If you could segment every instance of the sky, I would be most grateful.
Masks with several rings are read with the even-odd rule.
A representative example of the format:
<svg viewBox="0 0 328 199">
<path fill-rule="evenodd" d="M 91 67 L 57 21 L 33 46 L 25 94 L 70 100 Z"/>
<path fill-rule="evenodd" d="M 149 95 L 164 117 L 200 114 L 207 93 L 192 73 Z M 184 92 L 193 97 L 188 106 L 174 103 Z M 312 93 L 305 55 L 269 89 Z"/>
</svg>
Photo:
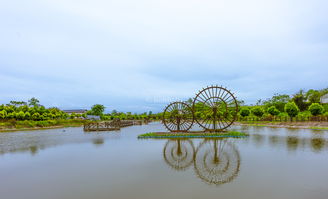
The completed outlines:
<svg viewBox="0 0 328 199">
<path fill-rule="evenodd" d="M 259 99 L 266 99 L 276 93 L 293 94 L 302 89 L 320 89 L 328 87 L 328 0 L 322 0 L 137 0 L 0 0 L 0 104 L 13 100 L 26 101 L 32 97 L 38 98 L 42 104 L 48 107 L 55 106 L 64 109 L 89 108 L 94 104 L 104 104 L 109 112 L 115 109 L 119 111 L 143 112 L 148 111 L 158 112 L 163 110 L 165 105 L 173 101 L 194 97 L 199 90 L 210 85 L 222 85 L 231 90 L 239 100 L 244 100 L 248 104 L 254 103 Z"/>
</svg>

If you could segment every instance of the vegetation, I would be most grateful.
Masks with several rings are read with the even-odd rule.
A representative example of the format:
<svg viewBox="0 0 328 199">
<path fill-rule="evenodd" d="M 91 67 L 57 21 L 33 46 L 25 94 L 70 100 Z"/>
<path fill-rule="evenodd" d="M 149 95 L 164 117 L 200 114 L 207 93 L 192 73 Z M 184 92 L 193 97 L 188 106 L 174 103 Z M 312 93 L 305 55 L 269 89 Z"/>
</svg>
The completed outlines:
<svg viewBox="0 0 328 199">
<path fill-rule="evenodd" d="M 311 113 L 311 114 L 315 116 L 320 115 L 324 112 L 324 110 L 323 106 L 318 103 L 312 103 L 309 107 L 309 109 L 308 109 Z"/>
<path fill-rule="evenodd" d="M 241 107 L 240 114 L 242 117 L 246 117 L 250 115 L 250 113 L 251 113 L 249 108 L 245 107 L 243 107 L 242 109 Z"/>
<path fill-rule="evenodd" d="M 239 115 L 241 116 L 241 120 L 250 120 L 255 121 L 264 120 L 271 121 L 276 118 L 280 118 L 280 120 L 287 121 L 287 118 L 291 120 L 294 118 L 303 120 L 303 121 L 313 116 L 328 116 L 328 104 L 320 104 L 320 98 L 324 95 L 328 93 L 328 88 L 324 89 L 318 90 L 311 89 L 307 91 L 301 90 L 293 95 L 280 94 L 276 94 L 272 97 L 266 100 L 258 100 L 256 104 L 257 105 L 243 106 L 240 108 Z M 247 109 L 252 110 L 248 116 Z"/>
<path fill-rule="evenodd" d="M 150 133 L 142 134 L 137 137 L 139 138 L 197 138 L 218 137 L 222 138 L 227 137 L 244 137 L 249 135 L 246 133 L 239 132 L 235 131 L 229 131 L 227 132 L 216 132 L 210 133 L 198 132 L 192 133 L 194 132 L 182 133 L 153 133 L 155 132 Z"/>
<path fill-rule="evenodd" d="M 279 115 L 280 111 L 274 106 L 272 106 L 268 108 L 267 111 L 270 115 L 275 116 Z"/>
<path fill-rule="evenodd" d="M 264 113 L 264 109 L 261 107 L 255 106 L 257 107 L 252 108 L 252 111 L 251 111 L 253 115 L 257 116 L 258 117 L 262 117 Z"/>
<path fill-rule="evenodd" d="M 284 111 L 285 109 L 285 111 L 291 118 L 297 116 L 299 112 L 299 109 L 295 102 L 288 102 L 285 106 Z"/>
<path fill-rule="evenodd" d="M 39 100 L 35 98 L 31 98 L 28 102 L 20 101 L 12 101 L 8 104 L 4 104 L 0 105 L 0 130 L 7 129 L 13 129 L 45 127 L 56 126 L 66 126 L 70 124 L 74 126 L 77 125 L 82 125 L 87 117 L 87 114 L 100 116 L 101 120 L 110 120 L 118 118 L 122 120 L 129 119 L 160 119 L 162 114 L 153 114 L 152 112 L 139 114 L 135 113 L 133 114 L 130 112 L 125 113 L 114 110 L 110 113 L 104 114 L 105 108 L 102 104 L 96 104 L 85 114 L 80 114 L 74 113 L 68 114 L 59 109 L 55 107 L 47 108 L 41 105 Z"/>
</svg>

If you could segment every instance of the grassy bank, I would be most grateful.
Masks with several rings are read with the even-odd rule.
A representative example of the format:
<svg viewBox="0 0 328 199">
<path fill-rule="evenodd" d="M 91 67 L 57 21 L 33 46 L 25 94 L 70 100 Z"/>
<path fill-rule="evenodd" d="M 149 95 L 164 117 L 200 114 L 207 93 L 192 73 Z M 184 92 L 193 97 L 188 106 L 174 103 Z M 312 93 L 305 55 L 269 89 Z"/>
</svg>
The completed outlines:
<svg viewBox="0 0 328 199">
<path fill-rule="evenodd" d="M 328 122 L 281 122 L 273 121 L 275 122 L 267 121 L 250 121 L 246 122 L 242 121 L 244 122 L 236 122 L 235 125 L 255 126 L 264 127 L 286 128 L 308 129 L 323 130 L 328 130 Z"/>
<path fill-rule="evenodd" d="M 162 132 L 154 132 L 142 134 L 137 137 L 139 138 L 183 138 L 218 138 L 237 137 L 244 137 L 249 135 L 246 133 L 239 132 L 233 131 L 229 131 L 227 132 L 215 132 L 211 133 L 201 132 L 190 132 L 182 133 Z"/>
<path fill-rule="evenodd" d="M 25 130 L 46 129 L 54 128 L 69 127 L 74 127 L 81 126 L 86 122 L 85 120 L 77 119 L 71 119 L 63 120 L 65 119 L 61 119 L 57 120 L 53 120 L 37 121 L 30 120 L 18 121 L 14 120 L 4 121 L 0 122 L 0 132 L 18 131 Z"/>
</svg>

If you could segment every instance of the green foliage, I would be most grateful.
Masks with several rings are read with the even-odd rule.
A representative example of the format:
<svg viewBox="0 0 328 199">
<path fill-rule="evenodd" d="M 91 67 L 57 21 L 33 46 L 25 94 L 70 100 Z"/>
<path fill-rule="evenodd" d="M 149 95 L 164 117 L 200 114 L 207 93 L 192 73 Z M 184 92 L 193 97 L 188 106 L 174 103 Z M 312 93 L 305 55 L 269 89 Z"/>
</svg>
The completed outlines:
<svg viewBox="0 0 328 199">
<path fill-rule="evenodd" d="M 152 133 L 154 132 L 142 134 L 137 137 L 140 138 L 194 138 L 192 137 L 197 138 L 204 137 L 202 138 L 209 137 L 223 137 L 221 138 L 228 137 L 242 137 L 249 136 L 249 134 L 241 132 L 233 131 L 230 131 L 226 132 L 218 132 L 206 133 L 202 132 L 196 133 Z"/>
<path fill-rule="evenodd" d="M 32 119 L 35 120 L 40 120 L 41 118 L 39 113 L 35 113 L 32 115 Z"/>
<path fill-rule="evenodd" d="M 16 119 L 20 120 L 24 120 L 25 118 L 25 113 L 22 111 L 21 111 L 17 113 L 16 111 Z"/>
<path fill-rule="evenodd" d="M 324 111 L 324 110 L 323 106 L 318 103 L 313 103 L 309 106 L 308 110 L 312 113 L 311 114 L 315 116 L 322 114 Z"/>
<path fill-rule="evenodd" d="M 258 107 L 253 107 L 251 111 L 253 115 L 257 116 L 258 117 L 262 117 L 264 113 L 264 111 L 262 107 L 256 106 Z"/>
<path fill-rule="evenodd" d="M 285 95 L 275 94 L 272 98 L 265 101 L 263 103 L 266 108 L 273 106 L 274 106 L 281 112 L 285 111 L 284 110 L 284 107 L 286 103 L 290 101 L 290 99 L 289 95 Z"/>
<path fill-rule="evenodd" d="M 299 112 L 298 116 L 306 118 L 309 117 L 313 116 L 312 115 L 310 111 L 302 111 L 304 112 Z"/>
<path fill-rule="evenodd" d="M 250 109 L 246 107 L 242 108 L 241 108 L 239 112 L 242 117 L 246 117 L 250 115 Z"/>
<path fill-rule="evenodd" d="M 295 103 L 299 109 L 301 111 L 305 111 L 307 109 L 308 105 L 306 96 L 303 90 L 300 90 L 299 92 L 294 95 L 292 99 Z"/>
<path fill-rule="evenodd" d="M 0 111 L 0 119 L 5 119 L 7 116 L 7 112 L 5 110 L 1 110 L 3 111 Z"/>
<path fill-rule="evenodd" d="M 102 115 L 105 109 L 105 106 L 100 104 L 96 104 L 92 106 L 91 111 L 91 115 L 95 115 L 100 116 Z"/>
<path fill-rule="evenodd" d="M 311 89 L 308 92 L 307 90 L 306 97 L 308 102 L 312 104 L 313 103 L 319 103 L 320 101 L 321 94 L 320 91 Z"/>
<path fill-rule="evenodd" d="M 33 106 L 34 107 L 39 106 L 39 100 L 34 97 L 32 98 L 29 100 L 28 99 L 29 106 Z"/>
<path fill-rule="evenodd" d="M 298 115 L 299 111 L 300 111 L 298 107 L 295 102 L 290 102 L 286 104 L 284 109 L 287 114 L 291 117 L 296 117 L 294 116 Z"/>
<path fill-rule="evenodd" d="M 280 112 L 275 106 L 272 106 L 268 108 L 267 111 L 269 114 L 273 116 L 277 116 Z"/>
</svg>

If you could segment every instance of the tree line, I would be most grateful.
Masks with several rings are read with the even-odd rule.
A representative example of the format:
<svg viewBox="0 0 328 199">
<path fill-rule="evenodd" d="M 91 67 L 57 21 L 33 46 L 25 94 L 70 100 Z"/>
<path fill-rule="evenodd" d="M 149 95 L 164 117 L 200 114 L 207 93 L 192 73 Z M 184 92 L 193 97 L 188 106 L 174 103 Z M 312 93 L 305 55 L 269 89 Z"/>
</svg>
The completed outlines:
<svg viewBox="0 0 328 199">
<path fill-rule="evenodd" d="M 243 118 L 250 116 L 254 116 L 259 118 L 274 117 L 278 116 L 283 117 L 289 116 L 291 119 L 297 116 L 301 117 L 322 116 L 328 116 L 328 104 L 322 104 L 320 101 L 321 97 L 328 94 L 328 88 L 317 90 L 311 89 L 307 91 L 301 90 L 293 95 L 280 94 L 276 94 L 272 97 L 266 100 L 258 100 L 256 105 L 248 106 L 241 106 L 239 113 L 239 115 Z"/>
</svg>

